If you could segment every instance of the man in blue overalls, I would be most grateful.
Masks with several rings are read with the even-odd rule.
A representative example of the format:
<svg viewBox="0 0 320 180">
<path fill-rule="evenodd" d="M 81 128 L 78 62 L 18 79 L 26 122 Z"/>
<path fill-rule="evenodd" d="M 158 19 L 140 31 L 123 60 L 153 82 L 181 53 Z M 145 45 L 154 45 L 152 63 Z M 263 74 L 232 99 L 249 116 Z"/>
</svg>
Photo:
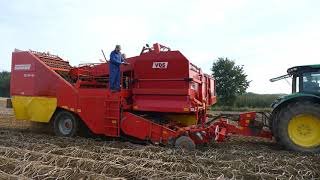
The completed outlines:
<svg viewBox="0 0 320 180">
<path fill-rule="evenodd" d="M 115 50 L 111 52 L 110 56 L 109 69 L 110 72 L 109 75 L 110 88 L 111 92 L 115 92 L 120 91 L 120 65 L 125 63 L 125 59 L 124 55 L 121 54 L 121 47 L 120 45 L 116 45 Z"/>
</svg>

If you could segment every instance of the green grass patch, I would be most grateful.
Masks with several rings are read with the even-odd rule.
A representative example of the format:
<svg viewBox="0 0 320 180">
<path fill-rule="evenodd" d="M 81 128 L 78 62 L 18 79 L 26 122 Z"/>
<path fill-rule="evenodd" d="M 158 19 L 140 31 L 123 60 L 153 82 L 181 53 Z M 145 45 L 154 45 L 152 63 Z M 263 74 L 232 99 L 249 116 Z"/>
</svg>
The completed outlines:
<svg viewBox="0 0 320 180">
<path fill-rule="evenodd" d="M 224 106 L 217 104 L 212 106 L 211 110 L 216 111 L 237 111 L 242 112 L 253 111 L 270 112 L 272 111 L 271 104 L 279 97 L 284 95 L 286 94 L 260 94 L 250 93 L 246 93 L 237 97 L 233 106 Z M 218 101 L 219 103 L 219 98 Z"/>
</svg>

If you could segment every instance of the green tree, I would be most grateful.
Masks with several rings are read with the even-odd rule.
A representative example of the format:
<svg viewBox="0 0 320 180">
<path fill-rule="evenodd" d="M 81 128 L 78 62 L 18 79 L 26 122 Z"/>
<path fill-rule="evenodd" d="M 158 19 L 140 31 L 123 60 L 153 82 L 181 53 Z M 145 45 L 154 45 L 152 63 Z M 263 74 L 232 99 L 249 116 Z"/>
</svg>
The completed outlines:
<svg viewBox="0 0 320 180">
<path fill-rule="evenodd" d="M 243 66 L 235 65 L 234 61 L 227 58 L 219 58 L 213 63 L 212 70 L 212 74 L 216 81 L 216 90 L 218 97 L 218 104 L 226 106 L 233 106 L 237 96 L 242 94 L 245 93 L 247 88 L 249 87 L 250 81 L 247 80 L 247 76 L 243 70 Z"/>
<path fill-rule="evenodd" d="M 10 95 L 10 72 L 4 71 L 2 72 L 0 72 L 0 97 L 9 97 Z"/>
</svg>

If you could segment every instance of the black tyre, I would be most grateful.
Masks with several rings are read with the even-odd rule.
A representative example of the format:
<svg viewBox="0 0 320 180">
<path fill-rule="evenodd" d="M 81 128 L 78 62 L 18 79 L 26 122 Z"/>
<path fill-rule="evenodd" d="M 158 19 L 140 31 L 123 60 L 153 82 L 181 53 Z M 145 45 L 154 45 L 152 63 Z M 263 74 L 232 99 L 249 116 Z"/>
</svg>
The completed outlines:
<svg viewBox="0 0 320 180">
<path fill-rule="evenodd" d="M 56 113 L 53 120 L 53 130 L 55 134 L 55 135 L 65 137 L 72 137 L 76 135 L 78 131 L 78 124 L 79 124 L 78 120 L 76 116 L 70 112 L 63 110 Z"/>
<path fill-rule="evenodd" d="M 94 137 L 95 135 L 87 126 L 83 121 L 78 121 L 78 133 L 77 133 L 78 135 L 83 137 L 90 138 Z"/>
<path fill-rule="evenodd" d="M 12 101 L 9 97 L 6 101 L 6 108 L 13 108 L 12 103 Z"/>
<path fill-rule="evenodd" d="M 309 102 L 294 102 L 296 103 L 289 104 L 286 109 L 282 109 L 279 115 L 279 119 L 276 126 L 277 132 L 276 132 L 279 139 L 280 143 L 284 146 L 289 150 L 297 151 L 302 152 L 320 152 L 320 105 L 315 103 Z"/>
<path fill-rule="evenodd" d="M 194 150 L 196 146 L 195 145 L 195 144 L 192 139 L 186 136 L 182 136 L 178 138 L 175 143 L 175 147 L 181 149 L 190 150 Z"/>
<path fill-rule="evenodd" d="M 282 116 L 282 111 L 279 112 L 276 113 L 276 115 L 275 113 L 273 119 L 271 125 L 272 123 L 272 130 L 271 128 L 273 136 L 278 144 L 281 145 L 280 138 L 279 140 L 278 131 L 279 131 L 278 124 L 279 121 Z M 284 107 L 283 110 L 286 111 L 286 109 L 289 107 Z"/>
</svg>

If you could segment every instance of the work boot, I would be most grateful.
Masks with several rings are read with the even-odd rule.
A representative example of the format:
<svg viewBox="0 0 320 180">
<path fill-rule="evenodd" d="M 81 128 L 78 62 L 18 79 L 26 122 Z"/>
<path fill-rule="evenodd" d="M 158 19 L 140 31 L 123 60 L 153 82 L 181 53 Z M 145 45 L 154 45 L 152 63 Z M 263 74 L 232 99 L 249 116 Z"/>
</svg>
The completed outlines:
<svg viewBox="0 0 320 180">
<path fill-rule="evenodd" d="M 119 90 L 112 89 L 111 88 L 111 93 L 119 92 L 117 91 Z"/>
</svg>

